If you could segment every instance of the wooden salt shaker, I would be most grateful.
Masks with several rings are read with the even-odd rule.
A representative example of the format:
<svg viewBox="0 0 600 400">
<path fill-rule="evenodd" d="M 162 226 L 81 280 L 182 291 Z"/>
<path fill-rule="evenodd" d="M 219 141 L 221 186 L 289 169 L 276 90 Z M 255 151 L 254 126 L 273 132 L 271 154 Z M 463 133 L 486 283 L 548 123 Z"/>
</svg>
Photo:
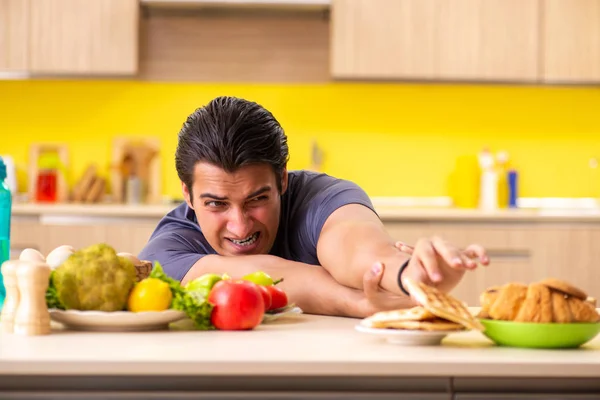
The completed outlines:
<svg viewBox="0 0 600 400">
<path fill-rule="evenodd" d="M 0 318 L 0 327 L 3 332 L 12 333 L 14 332 L 14 322 L 15 316 L 19 302 L 19 292 L 17 284 L 17 278 L 16 273 L 20 262 L 17 260 L 9 260 L 2 263 L 1 271 L 3 278 L 6 291 L 6 295 Z"/>
<path fill-rule="evenodd" d="M 18 288 L 20 295 L 20 299 L 15 317 L 14 326 L 14 333 L 22 335 L 44 335 L 49 334 L 51 330 L 50 323 L 50 317 L 45 298 L 46 291 L 49 284 L 49 278 L 51 270 L 48 264 L 42 262 L 22 261 L 17 270 L 17 276 Z"/>
</svg>

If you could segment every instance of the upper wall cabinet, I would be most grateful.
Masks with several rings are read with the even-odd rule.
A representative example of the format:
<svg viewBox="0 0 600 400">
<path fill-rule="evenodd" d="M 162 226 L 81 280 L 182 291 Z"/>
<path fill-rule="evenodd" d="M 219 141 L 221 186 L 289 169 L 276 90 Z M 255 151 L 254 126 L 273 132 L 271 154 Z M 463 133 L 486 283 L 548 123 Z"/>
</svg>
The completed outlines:
<svg viewBox="0 0 600 400">
<path fill-rule="evenodd" d="M 436 0 L 333 0 L 331 12 L 331 73 L 334 78 L 404 78 L 429 79 L 435 76 L 437 46 L 433 22 L 436 14 Z"/>
<path fill-rule="evenodd" d="M 334 78 L 478 80 L 483 81 L 519 81 L 536 80 L 538 72 L 539 0 L 333 0 L 332 5 L 331 36 L 331 71 Z"/>
<path fill-rule="evenodd" d="M 28 68 L 28 25 L 29 0 L 0 0 L 0 72 L 4 73 L 9 72 L 25 72 Z"/>
<path fill-rule="evenodd" d="M 533 81 L 537 79 L 539 67 L 539 0 L 437 0 L 433 29 L 436 33 L 436 77 L 441 79 L 491 81 Z"/>
<path fill-rule="evenodd" d="M 543 81 L 551 83 L 596 83 L 600 81 L 600 0 L 542 0 L 542 7 L 544 16 L 543 23 Z"/>
<path fill-rule="evenodd" d="M 100 75 L 131 75 L 138 72 L 138 41 L 139 7 L 138 0 L 29 0 L 31 4 L 30 19 L 30 70 L 33 74 Z"/>
</svg>

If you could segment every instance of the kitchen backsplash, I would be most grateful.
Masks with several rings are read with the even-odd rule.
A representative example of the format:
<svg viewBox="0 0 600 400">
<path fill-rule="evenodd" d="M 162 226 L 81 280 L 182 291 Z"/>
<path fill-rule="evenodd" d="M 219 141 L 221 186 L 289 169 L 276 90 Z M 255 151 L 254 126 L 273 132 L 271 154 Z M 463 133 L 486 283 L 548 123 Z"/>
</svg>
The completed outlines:
<svg viewBox="0 0 600 400">
<path fill-rule="evenodd" d="M 0 81 L 0 131 L 3 138 L 0 154 L 12 154 L 18 169 L 19 188 L 24 191 L 26 187 L 25 175 L 29 146 L 34 143 L 67 143 L 70 155 L 69 183 L 76 182 L 92 159 L 108 172 L 111 155 L 111 138 L 119 136 L 154 136 L 161 140 L 163 193 L 170 196 L 181 197 L 181 190 L 174 167 L 174 154 L 178 132 L 187 115 L 214 97 L 221 95 L 235 95 L 259 102 L 273 112 L 288 134 L 291 154 L 290 169 L 310 167 L 314 139 L 322 153 L 322 171 L 356 181 L 372 196 L 448 196 L 448 178 L 459 156 L 477 154 L 484 146 L 509 152 L 512 165 L 519 169 L 520 195 L 526 197 L 600 197 L 600 172 L 590 160 L 600 155 L 600 90 L 596 88 L 359 83 L 337 83 L 313 85 L 185 84 L 120 81 L 57 81 Z"/>
</svg>

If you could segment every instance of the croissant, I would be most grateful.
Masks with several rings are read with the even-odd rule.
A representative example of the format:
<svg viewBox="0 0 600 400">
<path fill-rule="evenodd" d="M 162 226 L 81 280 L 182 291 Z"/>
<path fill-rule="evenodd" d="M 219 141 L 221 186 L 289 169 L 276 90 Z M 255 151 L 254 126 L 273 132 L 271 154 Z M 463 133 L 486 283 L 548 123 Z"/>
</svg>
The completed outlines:
<svg viewBox="0 0 600 400">
<path fill-rule="evenodd" d="M 500 286 L 490 287 L 480 295 L 481 310 L 478 315 L 479 318 L 520 322 L 553 323 L 596 322 L 600 321 L 600 315 L 596 309 L 596 299 L 590 297 L 580 289 L 564 281 L 552 278 L 527 285 L 513 282 Z"/>
</svg>

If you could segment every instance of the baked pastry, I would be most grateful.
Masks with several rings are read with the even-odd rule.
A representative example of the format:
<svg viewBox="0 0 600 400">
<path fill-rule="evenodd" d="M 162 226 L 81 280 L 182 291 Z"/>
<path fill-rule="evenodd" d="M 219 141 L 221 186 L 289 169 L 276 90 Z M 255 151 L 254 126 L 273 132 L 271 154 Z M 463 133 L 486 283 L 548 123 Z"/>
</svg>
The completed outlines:
<svg viewBox="0 0 600 400">
<path fill-rule="evenodd" d="M 367 318 L 360 323 L 365 326 L 375 328 L 394 329 L 437 331 L 464 330 L 463 326 L 454 322 L 446 320 L 437 316 L 421 306 L 417 306 L 412 308 L 378 312 Z"/>
<path fill-rule="evenodd" d="M 425 284 L 407 278 L 404 283 L 406 288 L 421 305 L 412 308 L 378 312 L 361 321 L 361 325 L 373 328 L 438 331 L 460 331 L 466 328 L 484 331 L 484 327 L 469 311 L 465 304 L 451 296 Z"/>
<path fill-rule="evenodd" d="M 569 297 L 563 293 L 554 290 L 551 294 L 553 322 L 562 323 L 570 323 L 573 319 L 570 308 L 569 301 L 568 302 Z"/>
<path fill-rule="evenodd" d="M 510 283 L 504 286 L 503 286 L 496 300 L 490 307 L 489 315 L 494 319 L 499 320 L 506 320 L 511 321 L 515 319 L 527 294 L 527 286 L 520 283 Z"/>
<path fill-rule="evenodd" d="M 588 296 L 582 290 L 567 282 L 553 278 L 550 278 L 528 285 L 513 282 L 500 287 L 495 286 L 488 289 L 480 295 L 481 310 L 477 317 L 481 318 L 521 322 L 550 323 L 599 322 L 600 316 L 596 309 L 596 299 Z"/>
<path fill-rule="evenodd" d="M 483 292 L 480 296 L 481 310 L 479 314 L 480 318 L 485 318 L 487 319 L 492 317 L 489 314 L 490 309 L 497 299 L 500 292 L 501 287 L 497 286 L 489 288 Z"/>
<path fill-rule="evenodd" d="M 514 320 L 517 322 L 531 322 L 548 323 L 553 322 L 553 312 L 550 289 L 545 285 L 538 283 L 533 283 L 528 286 L 526 296 Z"/>
<path fill-rule="evenodd" d="M 481 323 L 473 316 L 464 303 L 458 300 L 452 296 L 426 284 L 406 278 L 404 283 L 406 288 L 417 301 L 426 309 L 436 316 L 461 325 L 469 329 L 484 331 L 485 329 Z"/>
<path fill-rule="evenodd" d="M 581 300 L 586 300 L 588 296 L 585 292 L 567 282 L 554 278 L 546 278 L 538 283 L 545 285 L 551 289 L 562 292 L 570 296 L 577 298 Z"/>
<path fill-rule="evenodd" d="M 581 300 L 577 298 L 571 298 L 569 303 L 571 314 L 573 320 L 579 322 L 596 322 L 600 319 L 598 314 L 595 308 L 591 303 Z"/>
<path fill-rule="evenodd" d="M 461 325 L 454 322 L 439 318 L 427 321 L 401 321 L 389 322 L 386 324 L 386 328 L 390 328 L 412 330 L 437 331 L 457 331 L 464 330 L 464 326 Z"/>
</svg>

